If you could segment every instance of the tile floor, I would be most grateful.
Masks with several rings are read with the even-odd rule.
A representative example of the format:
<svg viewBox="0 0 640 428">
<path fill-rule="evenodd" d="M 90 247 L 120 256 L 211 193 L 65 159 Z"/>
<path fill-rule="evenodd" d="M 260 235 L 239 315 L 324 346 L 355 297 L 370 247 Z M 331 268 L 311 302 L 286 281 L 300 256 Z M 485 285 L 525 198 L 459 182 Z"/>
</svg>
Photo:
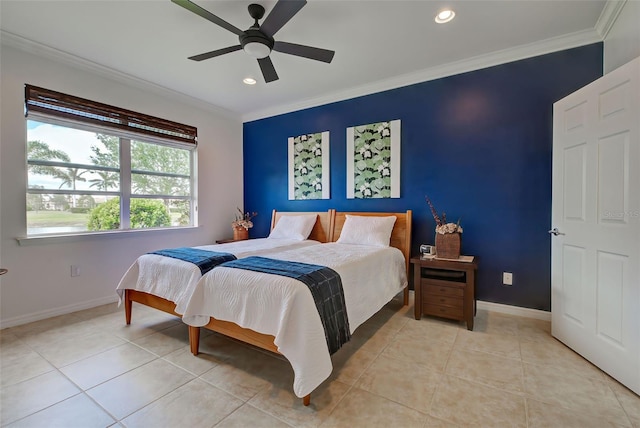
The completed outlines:
<svg viewBox="0 0 640 428">
<path fill-rule="evenodd" d="M 125 327 L 123 311 L 112 304 L 0 331 L 1 382 L 0 425 L 11 427 L 292 427 L 436 427 L 475 426 L 500 427 L 640 427 L 640 399 L 550 336 L 550 323 L 479 310 L 474 332 L 467 331 L 463 324 L 428 318 L 417 321 L 412 318 L 413 305 L 404 307 L 395 299 L 357 330 L 351 342 L 333 356 L 334 372 L 312 395 L 312 406 L 306 407 L 291 393 L 292 371 L 286 360 L 209 332 L 203 332 L 200 357 L 189 354 L 187 327 L 178 319 L 134 303 L 133 324 Z"/>
</svg>

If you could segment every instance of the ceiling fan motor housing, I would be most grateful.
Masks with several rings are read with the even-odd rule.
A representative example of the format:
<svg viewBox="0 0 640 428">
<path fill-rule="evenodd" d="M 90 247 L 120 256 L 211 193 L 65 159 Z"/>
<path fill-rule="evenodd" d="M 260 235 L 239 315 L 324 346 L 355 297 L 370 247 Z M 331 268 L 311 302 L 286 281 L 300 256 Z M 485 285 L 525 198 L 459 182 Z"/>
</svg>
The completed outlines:
<svg viewBox="0 0 640 428">
<path fill-rule="evenodd" d="M 274 39 L 268 36 L 258 29 L 260 28 L 258 21 L 264 16 L 265 10 L 263 6 L 258 4 L 250 4 L 248 7 L 249 15 L 255 20 L 254 24 L 241 35 L 239 37 L 240 44 L 243 50 L 252 56 L 258 59 L 261 59 L 269 56 L 274 45 Z"/>
<path fill-rule="evenodd" d="M 274 39 L 264 34 L 258 29 L 254 27 L 251 27 L 244 32 L 239 38 L 240 43 L 243 49 L 251 55 L 257 58 L 263 58 L 269 55 L 274 45 Z"/>
</svg>

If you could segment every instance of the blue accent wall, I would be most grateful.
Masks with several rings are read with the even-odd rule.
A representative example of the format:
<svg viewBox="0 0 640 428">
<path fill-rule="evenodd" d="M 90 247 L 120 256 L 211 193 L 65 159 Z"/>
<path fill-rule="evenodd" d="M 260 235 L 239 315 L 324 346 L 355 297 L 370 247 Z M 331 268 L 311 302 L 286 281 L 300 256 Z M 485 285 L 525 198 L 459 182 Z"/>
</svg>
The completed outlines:
<svg viewBox="0 0 640 428">
<path fill-rule="evenodd" d="M 250 122 L 244 124 L 244 209 L 259 212 L 251 237 L 268 236 L 271 210 L 318 211 L 333 208 L 343 211 L 396 211 L 413 210 L 413 252 L 417 253 L 420 243 L 433 244 L 435 224 L 424 198 L 428 195 L 439 212 L 445 211 L 450 222 L 460 218 L 464 231 L 462 235 L 462 252 L 480 257 L 476 297 L 481 300 L 550 311 L 551 300 L 550 269 L 551 252 L 548 231 L 551 227 L 552 103 L 602 76 L 603 62 L 603 44 L 589 45 L 303 110 Z M 396 199 L 346 199 L 346 127 L 395 119 L 401 119 L 401 197 Z M 330 130 L 331 200 L 288 201 L 287 137 Z M 510 287 L 502 285 L 502 271 L 512 272 L 514 284 Z"/>
</svg>

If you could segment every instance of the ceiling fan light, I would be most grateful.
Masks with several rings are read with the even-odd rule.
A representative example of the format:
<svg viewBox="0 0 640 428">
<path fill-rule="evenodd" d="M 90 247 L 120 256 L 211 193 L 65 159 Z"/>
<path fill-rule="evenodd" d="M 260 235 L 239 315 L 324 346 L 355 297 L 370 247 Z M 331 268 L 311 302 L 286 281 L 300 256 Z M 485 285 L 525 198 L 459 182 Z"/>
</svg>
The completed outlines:
<svg viewBox="0 0 640 428">
<path fill-rule="evenodd" d="M 246 53 L 255 58 L 258 59 L 266 58 L 271 53 L 271 49 L 266 45 L 262 43 L 256 42 L 250 42 L 243 45 L 243 49 Z"/>
<path fill-rule="evenodd" d="M 441 11 L 436 15 L 435 20 L 436 23 L 445 23 L 449 22 L 454 19 L 455 15 L 455 11 L 448 9 L 446 9 Z"/>
</svg>

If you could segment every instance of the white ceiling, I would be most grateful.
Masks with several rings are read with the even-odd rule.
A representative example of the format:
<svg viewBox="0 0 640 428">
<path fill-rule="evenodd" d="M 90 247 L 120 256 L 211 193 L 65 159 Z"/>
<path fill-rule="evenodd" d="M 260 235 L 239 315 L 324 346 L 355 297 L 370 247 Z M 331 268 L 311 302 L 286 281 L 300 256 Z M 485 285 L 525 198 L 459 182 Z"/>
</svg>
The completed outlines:
<svg viewBox="0 0 640 428">
<path fill-rule="evenodd" d="M 586 0 L 448 1 L 348 1 L 312 0 L 275 35 L 278 40 L 336 50 L 333 62 L 328 64 L 275 52 L 270 56 L 281 79 L 265 85 L 256 60 L 241 51 L 200 62 L 188 60 L 188 56 L 238 44 L 236 35 L 166 0 L 109 1 L 0 0 L 0 26 L 4 40 L 35 42 L 42 48 L 52 48 L 116 71 L 232 111 L 247 120 L 425 80 L 436 77 L 531 55 L 602 40 L 602 31 L 596 31 L 606 1 Z M 251 2 L 261 3 L 269 14 L 275 0 L 233 1 L 194 0 L 197 4 L 239 28 L 246 29 L 253 23 L 246 9 Z M 434 22 L 435 13 L 450 5 L 458 15 L 451 23 L 440 25 Z M 258 80 L 258 84 L 250 87 L 242 83 L 242 78 L 251 76 Z"/>
</svg>

